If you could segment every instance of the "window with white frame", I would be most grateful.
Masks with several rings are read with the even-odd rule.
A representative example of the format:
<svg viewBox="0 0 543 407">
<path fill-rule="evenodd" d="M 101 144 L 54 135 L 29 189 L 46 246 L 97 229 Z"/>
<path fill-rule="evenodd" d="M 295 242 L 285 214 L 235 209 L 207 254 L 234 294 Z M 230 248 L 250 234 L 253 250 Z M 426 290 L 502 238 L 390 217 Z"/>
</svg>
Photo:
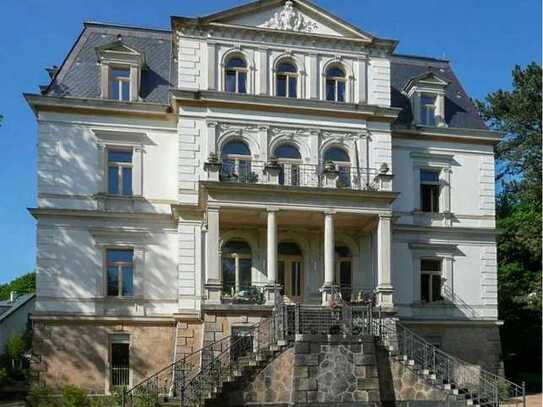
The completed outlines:
<svg viewBox="0 0 543 407">
<path fill-rule="evenodd" d="M 239 56 L 231 56 L 227 61 L 225 65 L 225 91 L 235 93 L 247 93 L 247 63 L 245 59 Z"/>
<path fill-rule="evenodd" d="M 432 169 L 420 169 L 420 196 L 421 210 L 424 212 L 438 213 L 440 209 L 439 205 L 440 197 L 440 181 L 439 177 L 440 171 Z"/>
<path fill-rule="evenodd" d="M 243 141 L 237 140 L 231 140 L 222 147 L 221 154 L 222 161 L 221 178 L 223 180 L 235 181 L 243 183 L 250 183 L 254 181 L 254 178 L 251 169 L 251 152 L 248 146 Z"/>
<path fill-rule="evenodd" d="M 130 92 L 130 80 L 131 82 L 130 67 L 111 67 L 110 72 L 109 94 L 111 99 L 122 101 L 131 101 Z"/>
<path fill-rule="evenodd" d="M 297 96 L 298 71 L 296 65 L 288 61 L 278 63 L 276 70 L 276 96 L 296 98 Z"/>
<path fill-rule="evenodd" d="M 345 71 L 339 66 L 335 65 L 330 67 L 326 71 L 326 100 L 330 101 L 341 102 L 346 102 L 346 78 Z"/>
<path fill-rule="evenodd" d="M 421 275 L 420 284 L 420 298 L 423 303 L 429 303 L 443 300 L 442 293 L 442 259 L 421 259 L 420 262 Z"/>
<path fill-rule="evenodd" d="M 107 289 L 107 296 L 114 297 L 132 297 L 134 294 L 134 250 L 129 248 L 107 248 L 106 253 Z"/>
<path fill-rule="evenodd" d="M 118 149 L 112 148 L 107 150 L 107 163 L 108 193 L 112 195 L 127 196 L 133 196 L 132 185 L 133 157 L 133 149 Z"/>
<path fill-rule="evenodd" d="M 252 261 L 251 248 L 245 241 L 230 241 L 222 247 L 222 274 L 223 294 L 226 296 L 233 296 L 243 290 L 248 290 L 251 286 Z"/>
<path fill-rule="evenodd" d="M 436 96 L 430 95 L 426 95 L 422 94 L 420 98 L 420 124 L 427 126 L 436 126 Z"/>
<path fill-rule="evenodd" d="M 291 144 L 281 144 L 274 150 L 273 155 L 278 161 L 281 168 L 279 175 L 279 185 L 289 185 L 296 186 L 300 184 L 300 166 L 302 163 L 301 155 L 297 147 Z"/>
</svg>

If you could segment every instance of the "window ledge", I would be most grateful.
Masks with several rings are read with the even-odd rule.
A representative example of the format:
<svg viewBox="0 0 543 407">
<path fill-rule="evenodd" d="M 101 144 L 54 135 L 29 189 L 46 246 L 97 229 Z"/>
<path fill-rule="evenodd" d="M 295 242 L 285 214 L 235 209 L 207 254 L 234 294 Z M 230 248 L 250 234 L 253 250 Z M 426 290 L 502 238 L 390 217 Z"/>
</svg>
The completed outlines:
<svg viewBox="0 0 543 407">
<path fill-rule="evenodd" d="M 439 219 L 450 218 L 455 217 L 453 213 L 449 211 L 439 212 L 427 212 L 419 210 L 414 210 L 410 212 L 412 215 L 417 216 L 426 217 L 434 219 Z"/>
<path fill-rule="evenodd" d="M 118 195 L 103 193 L 99 193 L 92 196 L 96 199 L 100 199 L 104 200 L 106 199 L 124 201 L 143 201 L 144 197 L 140 195 L 134 195 L 128 196 Z"/>
</svg>

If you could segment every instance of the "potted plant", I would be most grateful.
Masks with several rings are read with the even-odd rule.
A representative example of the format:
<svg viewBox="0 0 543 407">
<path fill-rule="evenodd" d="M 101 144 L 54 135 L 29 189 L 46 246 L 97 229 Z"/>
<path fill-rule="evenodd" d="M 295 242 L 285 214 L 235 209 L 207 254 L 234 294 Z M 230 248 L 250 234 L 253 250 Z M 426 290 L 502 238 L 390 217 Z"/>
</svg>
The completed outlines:
<svg viewBox="0 0 543 407">
<path fill-rule="evenodd" d="M 329 160 L 328 160 L 324 162 L 324 172 L 326 173 L 337 172 L 335 163 L 333 161 Z"/>
</svg>

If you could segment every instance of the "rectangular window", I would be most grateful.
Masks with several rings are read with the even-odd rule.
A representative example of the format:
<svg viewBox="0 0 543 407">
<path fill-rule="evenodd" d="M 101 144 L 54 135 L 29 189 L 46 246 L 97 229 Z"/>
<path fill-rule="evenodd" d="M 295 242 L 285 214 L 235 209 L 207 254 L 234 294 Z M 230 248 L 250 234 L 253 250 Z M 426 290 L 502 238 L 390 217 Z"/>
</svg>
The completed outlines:
<svg viewBox="0 0 543 407">
<path fill-rule="evenodd" d="M 108 193 L 113 195 L 132 196 L 132 170 L 133 162 L 132 164 L 133 155 L 132 151 L 122 150 L 108 150 Z"/>
<path fill-rule="evenodd" d="M 112 68 L 110 74 L 110 95 L 111 99 L 125 101 L 130 101 L 130 68 Z"/>
<path fill-rule="evenodd" d="M 421 112 L 420 123 L 427 126 L 435 126 L 435 103 L 436 99 L 435 96 L 426 96 L 422 95 L 420 104 L 421 108 Z"/>
<path fill-rule="evenodd" d="M 442 284 L 442 278 L 441 274 L 442 262 L 441 260 L 427 259 L 421 259 L 421 301 L 426 303 L 431 302 L 439 301 L 443 299 L 441 294 Z"/>
<path fill-rule="evenodd" d="M 439 171 L 435 170 L 430 170 L 420 169 L 420 190 L 421 210 L 424 212 L 432 212 L 436 213 L 439 212 L 439 204 L 440 188 Z"/>
<path fill-rule="evenodd" d="M 112 387 L 121 386 L 129 386 L 130 382 L 130 348 L 128 335 L 113 335 L 111 339 L 111 347 L 110 351 L 111 361 L 111 383 Z"/>
<path fill-rule="evenodd" d="M 107 249 L 106 253 L 107 273 L 107 295 L 117 297 L 129 297 L 134 295 L 133 278 L 133 249 Z"/>
</svg>

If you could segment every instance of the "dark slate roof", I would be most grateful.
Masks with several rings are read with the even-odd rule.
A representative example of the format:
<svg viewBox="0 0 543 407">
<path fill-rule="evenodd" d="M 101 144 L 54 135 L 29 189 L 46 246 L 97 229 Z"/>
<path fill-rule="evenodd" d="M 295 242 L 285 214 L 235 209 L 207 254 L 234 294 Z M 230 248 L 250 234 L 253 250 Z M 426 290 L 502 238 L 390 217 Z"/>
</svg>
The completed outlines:
<svg viewBox="0 0 543 407">
<path fill-rule="evenodd" d="M 100 97 L 100 75 L 96 48 L 117 41 L 119 34 L 123 43 L 132 48 L 144 54 L 146 65 L 142 72 L 141 95 L 144 101 L 159 103 L 168 103 L 169 99 L 168 93 L 170 87 L 174 86 L 171 79 L 176 77 L 171 74 L 171 33 L 166 31 L 117 26 L 94 23 L 85 23 L 85 27 L 60 69 L 45 92 L 46 95 L 57 96 L 70 96 L 96 98 Z"/>
<path fill-rule="evenodd" d="M 97 60 L 96 48 L 116 41 L 119 34 L 126 45 L 144 54 L 147 68 L 142 72 L 142 88 L 141 95 L 146 102 L 169 103 L 169 89 L 177 87 L 175 60 L 171 58 L 172 52 L 171 31 L 121 26 L 97 23 L 86 23 L 83 31 L 44 94 L 54 96 L 66 96 L 98 98 L 100 94 L 99 66 Z M 446 121 L 451 128 L 486 129 L 485 125 L 454 73 L 448 61 L 439 59 L 395 54 L 391 61 L 391 105 L 402 109 L 396 124 L 409 126 L 412 120 L 411 106 L 408 99 L 401 91 L 410 79 L 432 72 L 448 82 L 446 100 Z"/>
<path fill-rule="evenodd" d="M 391 61 L 391 103 L 393 107 L 403 108 L 395 124 L 408 125 L 412 122 L 412 115 L 411 106 L 408 98 L 401 92 L 410 79 L 432 72 L 440 78 L 448 82 L 447 91 L 445 102 L 445 119 L 449 127 L 455 128 L 486 129 L 486 127 L 478 112 L 466 93 L 452 69 L 448 61 L 437 59 L 403 55 L 394 55 Z"/>
</svg>

